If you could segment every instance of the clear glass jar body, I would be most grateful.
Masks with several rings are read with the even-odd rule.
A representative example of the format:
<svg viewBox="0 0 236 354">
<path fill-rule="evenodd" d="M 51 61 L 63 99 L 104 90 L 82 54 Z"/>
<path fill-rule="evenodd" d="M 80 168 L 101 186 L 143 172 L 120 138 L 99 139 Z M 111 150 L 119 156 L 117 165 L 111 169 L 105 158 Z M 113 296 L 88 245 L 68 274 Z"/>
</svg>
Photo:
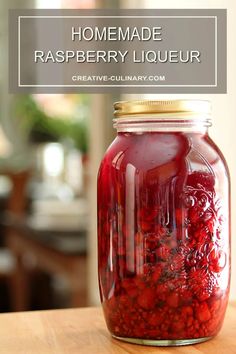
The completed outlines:
<svg viewBox="0 0 236 354">
<path fill-rule="evenodd" d="M 197 129 L 194 125 L 187 129 L 181 127 L 181 123 L 171 129 L 158 128 L 158 121 L 153 129 L 152 123 L 148 122 L 143 124 L 144 130 L 133 131 L 132 124 L 127 125 L 128 129 L 122 129 L 107 151 L 101 164 L 98 177 L 98 262 L 100 295 L 108 329 L 114 337 L 131 342 L 150 345 L 182 345 L 204 341 L 216 335 L 222 326 L 228 299 L 230 274 L 229 177 L 227 166 L 221 153 L 209 136 L 206 128 Z"/>
</svg>

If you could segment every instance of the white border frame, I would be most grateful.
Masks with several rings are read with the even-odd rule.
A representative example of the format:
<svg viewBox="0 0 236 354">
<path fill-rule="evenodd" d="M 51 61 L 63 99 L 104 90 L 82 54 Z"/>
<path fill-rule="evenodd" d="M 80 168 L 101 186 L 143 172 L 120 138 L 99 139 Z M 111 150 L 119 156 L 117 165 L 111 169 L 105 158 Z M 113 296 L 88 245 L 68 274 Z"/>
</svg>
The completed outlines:
<svg viewBox="0 0 236 354">
<path fill-rule="evenodd" d="M 189 15 L 181 16 L 120 16 L 72 16 L 59 16 L 57 15 L 53 16 L 49 15 L 49 16 L 36 15 L 34 16 L 18 16 L 18 87 L 95 87 L 99 88 L 108 87 L 140 87 L 138 88 L 147 87 L 217 87 L 218 79 L 217 74 L 218 64 L 217 55 L 218 51 L 217 44 L 218 39 L 217 36 L 218 27 L 217 16 L 187 16 Z M 47 85 L 33 85 L 21 84 L 20 69 L 20 26 L 22 18 L 213 18 L 215 22 L 215 81 L 214 85 L 164 85 L 166 84 L 160 85 L 92 85 L 88 84 L 78 85 Z"/>
</svg>

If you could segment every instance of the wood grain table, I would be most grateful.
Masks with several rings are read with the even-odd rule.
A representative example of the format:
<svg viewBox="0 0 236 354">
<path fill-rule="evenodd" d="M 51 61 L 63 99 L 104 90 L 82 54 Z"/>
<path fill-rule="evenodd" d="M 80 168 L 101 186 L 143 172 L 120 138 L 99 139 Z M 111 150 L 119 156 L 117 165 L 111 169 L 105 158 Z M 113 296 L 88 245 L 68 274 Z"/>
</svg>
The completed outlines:
<svg viewBox="0 0 236 354">
<path fill-rule="evenodd" d="M 207 342 L 193 346 L 177 347 L 165 347 L 161 348 L 153 347 L 148 347 L 125 343 L 114 339 L 110 336 L 106 328 L 101 309 L 99 308 L 87 308 L 45 311 L 23 312 L 4 314 L 0 314 L 0 353 L 3 354 L 87 354 L 140 354 L 145 353 L 182 354 L 236 354 L 236 303 L 229 305 L 223 329 L 217 337 Z"/>
</svg>

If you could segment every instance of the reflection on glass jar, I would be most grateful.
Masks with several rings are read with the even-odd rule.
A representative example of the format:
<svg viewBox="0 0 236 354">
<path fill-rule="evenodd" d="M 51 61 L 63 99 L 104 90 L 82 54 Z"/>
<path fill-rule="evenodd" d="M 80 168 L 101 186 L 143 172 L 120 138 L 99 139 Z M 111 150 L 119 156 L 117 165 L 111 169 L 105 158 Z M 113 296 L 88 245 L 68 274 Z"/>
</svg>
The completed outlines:
<svg viewBox="0 0 236 354">
<path fill-rule="evenodd" d="M 202 342 L 216 335 L 222 326 L 228 299 L 230 271 L 229 192 L 229 175 L 225 161 L 221 153 L 208 134 L 210 124 L 210 104 L 205 101 L 187 101 L 146 101 L 124 102 L 115 104 L 115 125 L 118 135 L 107 151 L 101 164 L 98 179 L 98 240 L 99 280 L 101 299 L 108 328 L 113 336 L 126 341 L 151 345 L 179 345 Z"/>
</svg>

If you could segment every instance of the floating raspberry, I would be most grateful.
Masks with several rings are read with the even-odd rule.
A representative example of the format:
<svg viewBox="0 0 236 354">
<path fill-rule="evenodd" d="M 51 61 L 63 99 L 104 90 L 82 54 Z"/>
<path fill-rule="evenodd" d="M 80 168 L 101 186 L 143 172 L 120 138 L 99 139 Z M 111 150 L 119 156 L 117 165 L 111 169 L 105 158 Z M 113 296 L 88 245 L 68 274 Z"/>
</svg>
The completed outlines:
<svg viewBox="0 0 236 354">
<path fill-rule="evenodd" d="M 188 276 L 188 280 L 189 286 L 194 295 L 201 301 L 208 299 L 211 295 L 213 291 L 216 282 L 214 276 L 205 270 L 203 269 L 197 269 L 193 268 L 189 273 Z"/>
<path fill-rule="evenodd" d="M 159 238 L 156 234 L 150 233 L 148 234 L 146 234 L 143 241 L 144 245 L 144 248 L 147 250 L 155 250 L 157 247 L 159 243 Z"/>
<path fill-rule="evenodd" d="M 207 227 L 200 227 L 194 232 L 194 236 L 198 243 L 203 243 L 210 239 L 209 230 Z"/>
<path fill-rule="evenodd" d="M 168 297 L 166 299 L 167 304 L 171 307 L 176 308 L 178 307 L 179 303 L 179 297 L 178 293 L 173 292 L 171 293 L 170 293 Z"/>
<path fill-rule="evenodd" d="M 182 305 L 188 305 L 192 304 L 193 299 L 193 295 L 191 291 L 187 288 L 189 287 L 184 286 L 184 287 L 179 289 L 180 299 Z"/>
<path fill-rule="evenodd" d="M 201 186 L 205 188 L 207 190 L 213 190 L 214 188 L 215 183 L 215 179 L 213 175 L 209 173 L 205 172 L 194 172 L 188 176 L 187 184 L 190 186 L 200 188 Z"/>
<path fill-rule="evenodd" d="M 174 255 L 171 261 L 171 270 L 175 272 L 175 271 L 178 272 L 184 269 L 185 257 L 181 254 L 178 254 Z"/>
<path fill-rule="evenodd" d="M 151 263 L 145 263 L 139 270 L 139 274 L 144 276 L 146 279 L 146 281 L 149 280 L 149 279 L 154 271 L 154 265 Z"/>
<path fill-rule="evenodd" d="M 170 250 L 169 247 L 162 245 L 164 246 L 159 246 L 161 247 L 157 248 L 156 252 L 157 258 L 158 256 L 161 260 L 166 261 L 168 260 L 170 254 Z"/>
<path fill-rule="evenodd" d="M 143 289 L 145 289 L 147 285 L 146 281 L 141 274 L 140 276 L 136 276 L 136 279 L 135 277 L 134 282 L 136 286 L 139 290 L 140 292 Z"/>
<path fill-rule="evenodd" d="M 146 310 L 150 310 L 154 308 L 156 303 L 156 299 L 155 292 L 153 289 L 147 288 L 142 291 L 142 293 L 138 296 L 137 301 L 138 305 L 142 308 Z"/>
<path fill-rule="evenodd" d="M 193 310 L 191 306 L 184 306 L 183 308 L 182 306 L 181 313 L 184 318 L 190 316 L 194 315 L 193 314 Z"/>
<path fill-rule="evenodd" d="M 182 320 L 177 320 L 179 321 L 174 321 L 171 325 L 171 329 L 174 333 L 178 332 L 177 333 L 182 331 L 184 329 L 185 325 L 184 321 Z"/>
<path fill-rule="evenodd" d="M 158 326 L 162 323 L 164 319 L 164 315 L 163 311 L 159 310 L 156 311 L 150 315 L 148 319 L 148 323 L 152 326 Z"/>
<path fill-rule="evenodd" d="M 197 206 L 192 206 L 194 207 L 190 208 L 189 213 L 189 219 L 191 224 L 196 224 L 194 223 L 198 222 L 202 215 L 202 213 L 199 207 Z"/>
<path fill-rule="evenodd" d="M 132 298 L 137 296 L 138 294 L 138 289 L 135 283 L 130 279 L 126 279 L 122 281 L 122 286 L 130 297 L 132 297 Z"/>
<path fill-rule="evenodd" d="M 168 287 L 165 282 L 165 284 L 158 284 L 156 287 L 156 295 L 158 300 L 165 301 L 169 291 Z"/>
<path fill-rule="evenodd" d="M 154 271 L 152 275 L 152 279 L 155 283 L 156 282 L 160 279 L 162 272 L 162 267 L 157 265 L 156 264 Z"/>
<path fill-rule="evenodd" d="M 200 322 L 205 322 L 211 319 L 211 314 L 208 306 L 206 302 L 202 302 L 196 310 L 196 317 L 199 321 Z"/>
<path fill-rule="evenodd" d="M 202 260 L 203 254 L 201 251 L 195 249 L 189 253 L 186 258 L 186 266 L 189 267 L 194 267 Z"/>
</svg>

